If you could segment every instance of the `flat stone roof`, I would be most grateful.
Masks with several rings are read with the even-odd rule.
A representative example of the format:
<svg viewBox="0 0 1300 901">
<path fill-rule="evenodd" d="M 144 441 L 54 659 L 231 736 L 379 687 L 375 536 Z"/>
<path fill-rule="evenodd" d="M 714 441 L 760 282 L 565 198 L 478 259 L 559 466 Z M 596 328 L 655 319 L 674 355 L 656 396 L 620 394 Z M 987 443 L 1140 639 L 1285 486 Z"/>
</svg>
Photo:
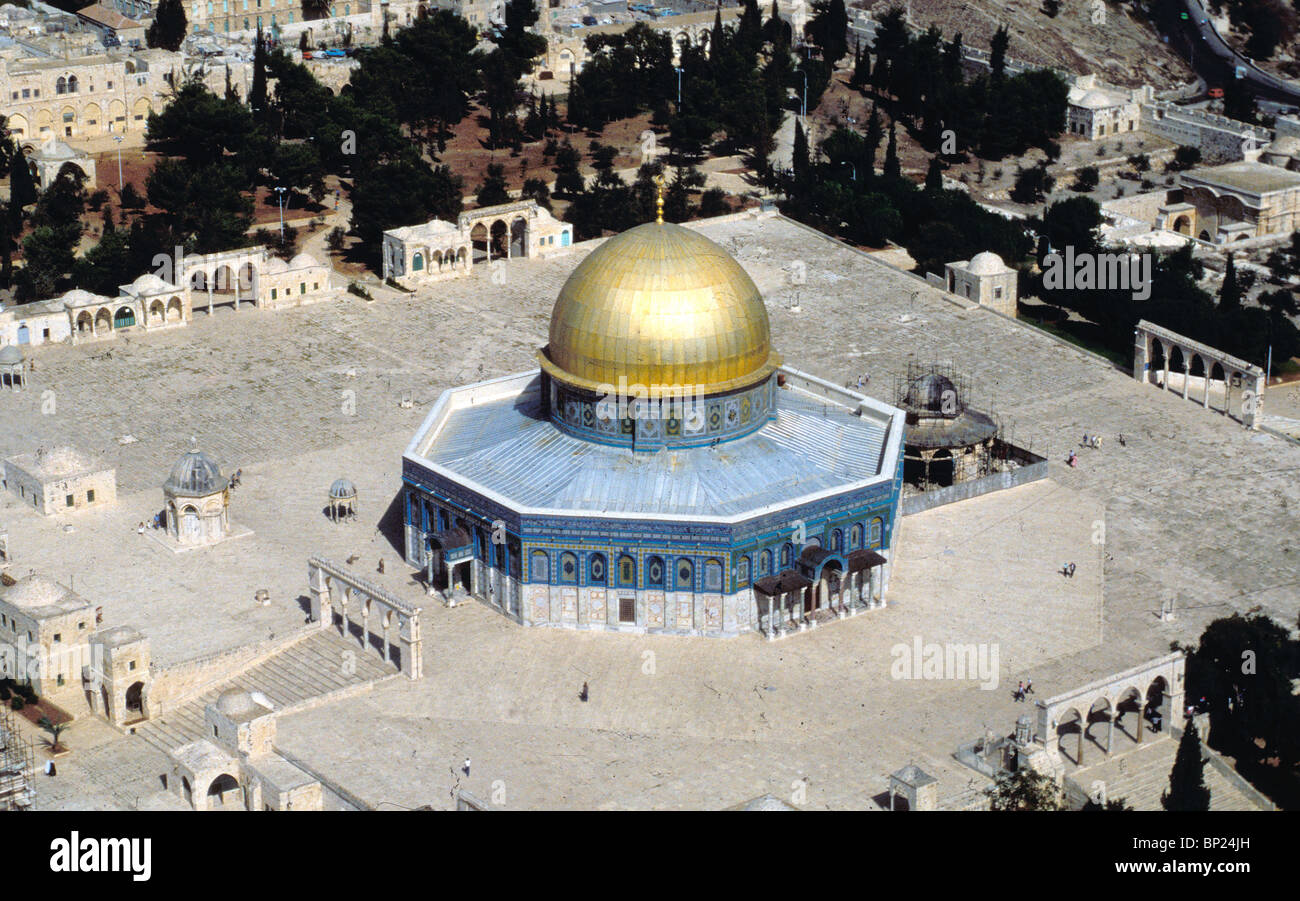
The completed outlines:
<svg viewBox="0 0 1300 901">
<path fill-rule="evenodd" d="M 1300 187 L 1300 173 L 1257 162 L 1240 161 L 1217 166 L 1190 170 L 1181 176 L 1182 183 L 1192 186 L 1202 184 L 1255 195 L 1261 195 Z"/>
</svg>

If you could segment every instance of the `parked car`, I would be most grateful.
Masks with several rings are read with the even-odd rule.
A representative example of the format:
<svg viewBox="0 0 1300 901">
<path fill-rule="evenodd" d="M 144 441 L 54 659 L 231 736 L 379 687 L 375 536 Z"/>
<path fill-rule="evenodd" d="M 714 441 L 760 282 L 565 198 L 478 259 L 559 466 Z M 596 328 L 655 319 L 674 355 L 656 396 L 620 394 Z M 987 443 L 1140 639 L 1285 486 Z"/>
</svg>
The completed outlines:
<svg viewBox="0 0 1300 901">
<path fill-rule="evenodd" d="M 1224 90 L 1220 87 L 1213 87 L 1208 90 L 1207 96 L 1212 99 L 1222 99 L 1224 96 Z"/>
<path fill-rule="evenodd" d="M 302 58 L 305 60 L 309 60 L 313 59 L 313 51 L 302 51 Z"/>
<path fill-rule="evenodd" d="M 584 15 L 582 18 L 582 24 L 586 26 L 594 26 L 597 24 L 597 20 L 594 16 L 588 15 Z"/>
<path fill-rule="evenodd" d="M 324 54 L 327 58 L 336 59 L 346 58 L 346 54 L 344 50 L 336 48 L 325 50 Z"/>
</svg>

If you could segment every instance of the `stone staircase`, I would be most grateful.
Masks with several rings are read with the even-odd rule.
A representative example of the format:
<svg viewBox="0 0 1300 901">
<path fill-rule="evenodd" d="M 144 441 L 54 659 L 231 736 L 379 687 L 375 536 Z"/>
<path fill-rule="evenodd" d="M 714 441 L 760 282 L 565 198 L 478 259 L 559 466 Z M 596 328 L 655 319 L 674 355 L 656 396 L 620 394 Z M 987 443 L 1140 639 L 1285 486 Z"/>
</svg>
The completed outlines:
<svg viewBox="0 0 1300 901">
<path fill-rule="evenodd" d="M 1167 788 L 1178 745 L 1177 737 L 1169 735 L 1159 740 L 1149 742 L 1103 763 L 1070 772 L 1065 776 L 1065 789 L 1070 807 L 1077 808 L 1087 801 L 1089 791 L 1094 781 L 1099 780 L 1105 782 L 1107 798 L 1123 798 L 1135 811 L 1162 811 L 1160 797 Z M 1208 760 L 1204 767 L 1205 782 L 1211 793 L 1211 811 L 1232 810 L 1255 811 L 1272 809 L 1263 802 L 1244 791 Z M 1202 752 L 1207 755 L 1211 753 L 1203 744 Z"/>
<path fill-rule="evenodd" d="M 135 730 L 136 735 L 165 752 L 205 737 L 204 711 L 207 704 L 214 703 L 221 693 L 231 689 L 261 692 L 274 703 L 276 714 L 307 708 L 336 696 L 365 689 L 375 682 L 399 673 L 396 666 L 383 660 L 373 648 L 361 648 L 357 642 L 348 640 L 329 630 L 314 633 L 161 716 L 141 724 Z"/>
</svg>

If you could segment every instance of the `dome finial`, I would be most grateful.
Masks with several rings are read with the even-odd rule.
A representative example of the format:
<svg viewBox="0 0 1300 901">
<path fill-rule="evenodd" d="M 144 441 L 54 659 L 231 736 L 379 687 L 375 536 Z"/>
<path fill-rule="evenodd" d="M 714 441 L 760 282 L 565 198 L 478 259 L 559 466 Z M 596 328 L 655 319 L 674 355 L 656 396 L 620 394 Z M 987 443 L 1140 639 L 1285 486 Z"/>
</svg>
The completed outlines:
<svg viewBox="0 0 1300 901">
<path fill-rule="evenodd" d="M 664 192 L 664 177 L 661 173 L 654 176 L 653 180 L 656 186 L 656 224 L 663 224 Z"/>
</svg>

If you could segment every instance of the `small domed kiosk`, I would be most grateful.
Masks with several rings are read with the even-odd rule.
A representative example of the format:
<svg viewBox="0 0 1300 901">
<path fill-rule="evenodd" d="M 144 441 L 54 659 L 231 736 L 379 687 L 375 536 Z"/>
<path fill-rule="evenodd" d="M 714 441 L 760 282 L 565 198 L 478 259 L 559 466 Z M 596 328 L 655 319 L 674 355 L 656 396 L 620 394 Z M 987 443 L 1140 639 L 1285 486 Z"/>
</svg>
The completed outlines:
<svg viewBox="0 0 1300 901">
<path fill-rule="evenodd" d="M 229 479 L 222 474 L 220 467 L 211 457 L 195 448 L 177 461 L 164 485 L 166 524 L 167 533 L 181 545 L 199 545 L 215 543 L 229 536 L 230 530 L 228 513 L 229 499 Z"/>
</svg>

